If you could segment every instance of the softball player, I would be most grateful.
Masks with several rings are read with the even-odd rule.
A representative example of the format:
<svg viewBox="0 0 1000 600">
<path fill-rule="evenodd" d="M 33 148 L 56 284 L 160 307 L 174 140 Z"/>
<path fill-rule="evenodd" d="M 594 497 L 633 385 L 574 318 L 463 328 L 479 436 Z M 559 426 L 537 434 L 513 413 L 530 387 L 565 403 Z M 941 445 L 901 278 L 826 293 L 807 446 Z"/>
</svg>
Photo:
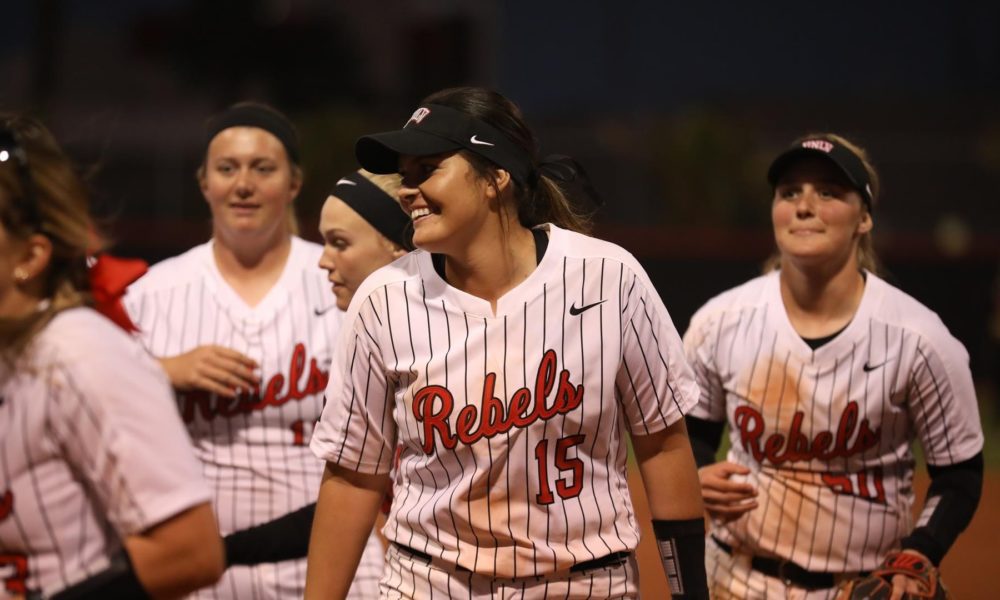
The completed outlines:
<svg viewBox="0 0 1000 600">
<path fill-rule="evenodd" d="M 227 544 L 230 567 L 220 583 L 204 596 L 253 599 L 302 597 L 309 524 L 295 528 L 299 510 L 315 501 L 323 467 L 306 446 L 321 411 L 333 345 L 342 316 L 317 264 L 322 248 L 293 235 L 292 203 L 301 188 L 296 131 L 282 114 L 259 104 L 238 104 L 212 119 L 208 126 L 205 158 L 197 177 L 213 216 L 213 239 L 157 266 L 130 288 L 124 301 L 146 347 L 159 358 L 178 392 L 179 409 L 213 492 L 214 506 L 224 535 L 240 531 Z M 376 535 L 372 537 L 352 597 L 373 598 L 382 563 L 382 550 Z"/>
<path fill-rule="evenodd" d="M 767 176 L 774 189 L 772 220 L 778 252 L 772 271 L 713 298 L 695 314 L 684 340 L 702 391 L 701 400 L 688 418 L 707 509 L 713 520 L 707 566 L 714 595 L 719 598 L 833 597 L 838 582 L 875 569 L 890 551 L 901 549 L 937 564 L 972 517 L 981 492 L 983 438 L 966 351 L 933 312 L 877 276 L 871 246 L 872 208 L 878 197 L 878 178 L 864 152 L 840 136 L 824 134 L 802 138 L 773 162 Z M 933 482 L 917 524 L 911 520 L 914 439 L 920 440 Z M 724 462 L 713 463 L 725 423 L 729 425 L 731 447 Z M 914 583 L 897 576 L 895 585 L 901 589 Z"/>
<path fill-rule="evenodd" d="M 362 138 L 356 147 L 360 163 L 371 172 L 402 172 L 401 203 L 413 222 L 415 251 L 372 274 L 353 296 L 334 362 L 336 385 L 327 386 L 327 405 L 310 445 L 327 463 L 310 544 L 307 598 L 342 597 L 378 506 L 397 443 L 403 447 L 393 483 L 395 497 L 384 532 L 391 543 L 381 584 L 383 597 L 466 597 L 589 598 L 634 597 L 639 590 L 634 555 L 639 535 L 626 481 L 627 434 L 631 432 L 674 593 L 688 597 L 706 598 L 702 506 L 682 414 L 697 401 L 698 390 L 670 317 L 639 264 L 623 249 L 575 232 L 584 226 L 552 178 L 575 170 L 570 162 L 539 162 L 534 140 L 516 107 L 500 95 L 480 88 L 457 88 L 429 96 L 401 130 Z"/>
<path fill-rule="evenodd" d="M 40 123 L 21 117 L 0 117 L 0 530 L 0 596 L 71 598 L 96 597 L 175 597 L 216 581 L 223 570 L 223 548 L 209 502 L 210 495 L 174 406 L 171 388 L 159 367 L 136 342 L 89 306 L 86 257 L 95 244 L 85 188 L 67 157 Z"/>
<path fill-rule="evenodd" d="M 361 284 L 372 272 L 402 256 L 412 247 L 410 221 L 394 198 L 400 187 L 399 175 L 375 175 L 362 169 L 339 179 L 322 209 L 319 228 L 325 243 L 319 266 L 328 272 L 328 277 L 339 308 L 346 311 L 355 293 Z"/>
</svg>

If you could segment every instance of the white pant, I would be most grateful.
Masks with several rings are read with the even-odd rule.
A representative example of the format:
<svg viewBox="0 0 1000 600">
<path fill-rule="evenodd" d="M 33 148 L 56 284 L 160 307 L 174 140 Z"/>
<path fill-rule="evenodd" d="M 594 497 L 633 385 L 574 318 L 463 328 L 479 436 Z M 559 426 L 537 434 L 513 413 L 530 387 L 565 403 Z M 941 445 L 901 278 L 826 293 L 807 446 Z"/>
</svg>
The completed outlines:
<svg viewBox="0 0 1000 600">
<path fill-rule="evenodd" d="M 563 571 L 546 576 L 509 578 L 494 578 L 427 562 L 391 544 L 386 557 L 386 571 L 380 582 L 381 598 L 423 600 L 428 598 L 513 599 L 540 600 L 550 598 L 583 600 L 587 599 L 638 598 L 639 590 L 638 571 L 634 554 L 621 564 L 575 572 Z"/>
</svg>

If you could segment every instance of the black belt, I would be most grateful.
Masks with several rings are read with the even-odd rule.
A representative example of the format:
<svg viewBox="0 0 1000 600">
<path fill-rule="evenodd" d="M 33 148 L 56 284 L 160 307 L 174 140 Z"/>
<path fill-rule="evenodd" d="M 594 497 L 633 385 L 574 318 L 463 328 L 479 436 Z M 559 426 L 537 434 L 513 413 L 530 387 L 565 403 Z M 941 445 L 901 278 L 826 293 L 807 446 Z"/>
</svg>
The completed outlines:
<svg viewBox="0 0 1000 600">
<path fill-rule="evenodd" d="M 786 583 L 810 590 L 828 589 L 834 587 L 837 583 L 836 575 L 828 572 L 817 572 L 809 571 L 793 562 L 781 559 L 753 556 L 751 560 L 751 568 L 756 571 L 781 580 Z M 721 549 L 729 555 L 733 555 L 733 548 L 713 535 L 712 539 Z"/>
<path fill-rule="evenodd" d="M 621 565 L 631 556 L 630 552 L 621 551 L 612 553 L 598 558 L 577 563 L 570 568 L 570 572 L 580 572 L 592 569 L 608 567 Z M 395 546 L 415 558 L 427 563 L 431 562 L 433 557 L 428 554 L 394 542 Z M 468 572 L 469 570 L 464 567 L 458 565 L 454 565 L 455 569 Z"/>
</svg>

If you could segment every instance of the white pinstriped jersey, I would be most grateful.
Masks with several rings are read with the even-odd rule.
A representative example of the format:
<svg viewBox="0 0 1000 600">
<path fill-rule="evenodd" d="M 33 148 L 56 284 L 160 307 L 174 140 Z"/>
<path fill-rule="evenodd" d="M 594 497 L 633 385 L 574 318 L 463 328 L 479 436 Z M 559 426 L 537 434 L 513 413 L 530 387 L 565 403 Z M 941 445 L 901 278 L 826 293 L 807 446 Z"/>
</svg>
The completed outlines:
<svg viewBox="0 0 1000 600">
<path fill-rule="evenodd" d="M 0 596 L 25 595 L 27 591 L 41 591 L 47 596 L 107 568 L 111 556 L 121 548 L 123 540 L 211 498 L 176 411 L 172 392 L 164 374 L 139 344 L 101 315 L 84 307 L 61 312 L 40 332 L 10 372 L 0 373 Z"/>
<path fill-rule="evenodd" d="M 333 346 L 342 318 L 324 272 L 317 265 L 322 246 L 293 237 L 290 253 L 280 278 L 256 307 L 249 307 L 225 281 L 215 264 L 211 241 L 153 266 L 147 274 L 130 287 L 124 301 L 146 347 L 157 357 L 174 356 L 207 344 L 229 347 L 252 358 L 259 363 L 260 388 L 239 394 L 234 401 L 203 392 L 178 393 L 178 405 L 212 490 L 215 509 L 223 535 L 268 521 L 316 501 L 323 465 L 307 448 L 314 424 L 321 412 Z M 213 592 L 202 592 L 201 596 L 239 598 L 301 598 L 304 589 L 305 559 L 248 567 L 230 567 Z M 382 549 L 374 536 L 364 559 L 373 562 L 380 573 Z"/>
<path fill-rule="evenodd" d="M 759 507 L 727 525 L 713 524 L 713 534 L 723 541 L 756 554 L 781 556 L 813 571 L 840 572 L 871 570 L 912 528 L 913 439 L 918 439 L 929 463 L 943 466 L 969 459 L 982 449 L 983 437 L 966 351 L 931 310 L 868 272 L 864 294 L 851 323 L 835 337 L 815 350 L 799 337 L 786 316 L 775 271 L 716 296 L 694 315 L 684 343 L 703 392 L 693 417 L 730 423 L 731 448 L 727 460 L 750 467 L 752 473 L 744 479 L 757 486 Z"/>
<path fill-rule="evenodd" d="M 448 286 L 435 271 L 430 254 L 418 250 L 371 275 L 354 297 L 333 366 L 338 384 L 327 387 L 328 403 L 311 445 L 320 457 L 364 473 L 388 473 L 397 439 L 403 448 L 394 483 L 395 498 L 384 533 L 391 540 L 487 576 L 516 577 L 544 574 L 614 552 L 635 549 L 639 535 L 626 481 L 627 429 L 637 434 L 660 432 L 697 401 L 698 390 L 677 333 L 662 302 L 636 259 L 617 246 L 549 225 L 550 240 L 544 257 L 528 278 L 497 301 L 495 316 L 488 302 Z"/>
</svg>

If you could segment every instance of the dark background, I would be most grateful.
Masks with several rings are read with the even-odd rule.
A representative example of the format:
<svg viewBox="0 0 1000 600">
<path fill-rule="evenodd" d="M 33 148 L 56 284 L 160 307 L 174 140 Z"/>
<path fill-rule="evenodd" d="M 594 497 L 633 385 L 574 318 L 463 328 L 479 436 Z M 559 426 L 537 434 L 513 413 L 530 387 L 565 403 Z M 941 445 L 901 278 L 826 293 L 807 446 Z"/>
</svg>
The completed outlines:
<svg viewBox="0 0 1000 600">
<path fill-rule="evenodd" d="M 682 332 L 694 310 L 713 295 L 754 275 L 771 248 L 765 169 L 771 157 L 792 139 L 810 131 L 837 131 L 869 149 L 883 177 L 883 198 L 876 212 L 876 241 L 890 280 L 935 310 L 969 350 L 982 396 L 994 398 L 1000 361 L 1000 34 L 1000 4 L 976 2 L 800 2 L 534 1 L 386 0 L 112 0 L 7 0 L 0 9 L 0 108 L 41 115 L 92 178 L 96 207 L 120 253 L 158 261 L 209 237 L 208 211 L 193 178 L 203 150 L 202 128 L 205 118 L 238 99 L 266 100 L 288 113 L 301 130 L 307 184 L 297 206 L 305 237 L 315 239 L 316 218 L 327 190 L 340 175 L 355 168 L 352 143 L 359 134 L 401 126 L 423 95 L 449 85 L 472 83 L 495 87 L 521 105 L 548 152 L 571 153 L 585 165 L 608 203 L 598 215 L 598 234 L 624 245 L 643 261 Z"/>
</svg>

